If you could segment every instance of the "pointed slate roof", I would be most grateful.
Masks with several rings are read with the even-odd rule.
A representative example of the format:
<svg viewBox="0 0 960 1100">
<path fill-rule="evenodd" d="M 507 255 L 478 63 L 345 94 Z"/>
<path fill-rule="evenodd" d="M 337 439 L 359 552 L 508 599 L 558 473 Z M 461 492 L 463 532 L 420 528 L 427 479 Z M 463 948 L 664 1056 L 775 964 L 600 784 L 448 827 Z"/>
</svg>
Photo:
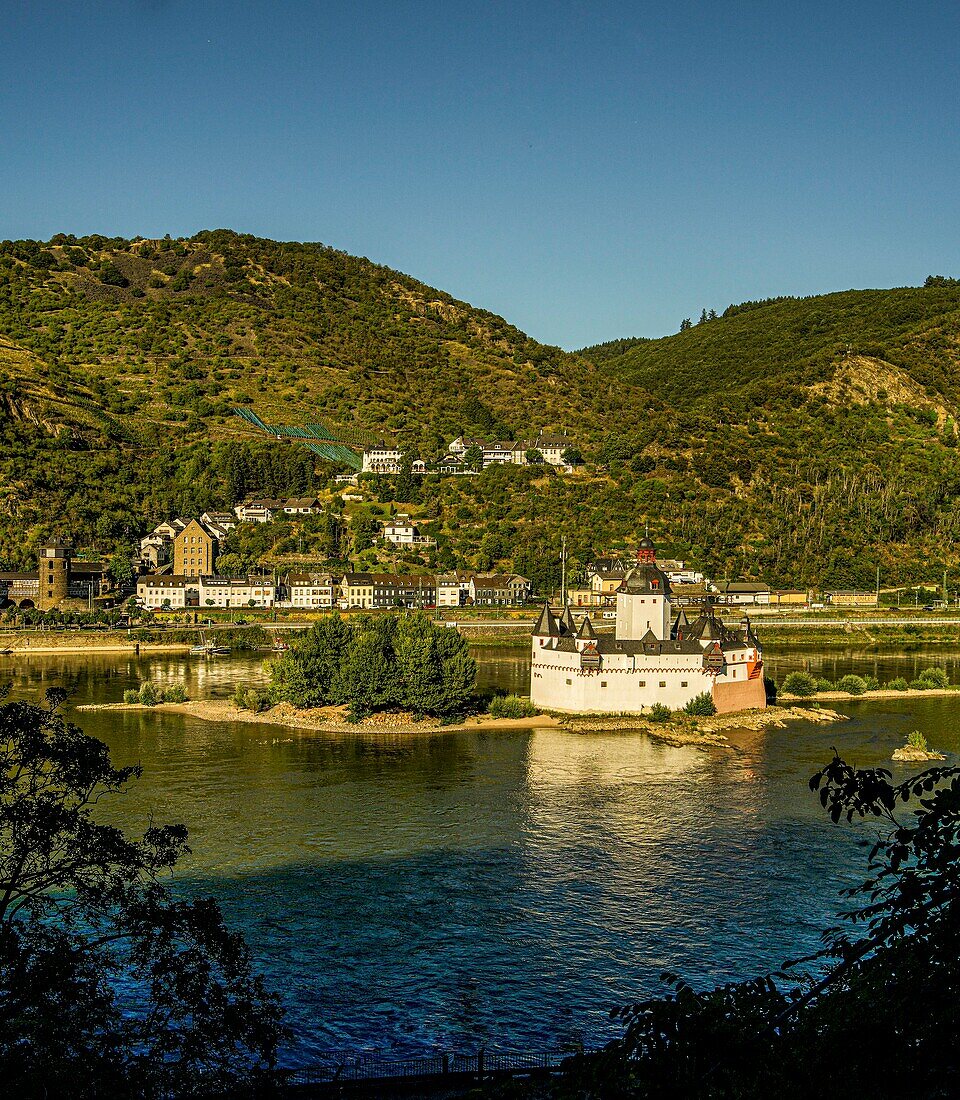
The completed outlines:
<svg viewBox="0 0 960 1100">
<path fill-rule="evenodd" d="M 597 636 L 590 619 L 588 615 L 585 616 L 577 633 L 577 638 L 583 640 L 596 640 Z"/>
<path fill-rule="evenodd" d="M 565 632 L 571 635 L 576 635 L 576 626 L 569 603 L 566 604 L 560 620 L 561 633 Z"/>
<path fill-rule="evenodd" d="M 744 617 L 745 629 L 745 639 L 748 644 L 758 649 L 760 648 L 760 644 L 754 632 L 749 616 L 745 615 Z"/>
<path fill-rule="evenodd" d="M 533 631 L 533 636 L 557 636 L 559 632 L 558 626 L 555 618 L 549 606 L 549 602 L 545 602 L 542 610 Z"/>
<path fill-rule="evenodd" d="M 681 608 L 674 621 L 672 629 L 672 637 L 676 639 L 682 630 L 685 636 L 689 629 L 690 625 L 684 609 Z"/>
</svg>

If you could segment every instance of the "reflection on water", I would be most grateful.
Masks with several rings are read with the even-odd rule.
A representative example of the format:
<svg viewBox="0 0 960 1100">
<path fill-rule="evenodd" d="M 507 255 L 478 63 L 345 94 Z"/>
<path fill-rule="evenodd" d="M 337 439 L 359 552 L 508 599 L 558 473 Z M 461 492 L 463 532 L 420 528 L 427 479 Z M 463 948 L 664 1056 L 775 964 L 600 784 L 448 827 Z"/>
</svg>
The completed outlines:
<svg viewBox="0 0 960 1100">
<path fill-rule="evenodd" d="M 863 833 L 826 823 L 805 782 L 835 745 L 860 766 L 883 764 L 910 728 L 921 728 L 935 745 L 959 751 L 955 701 L 941 698 L 848 705 L 853 719 L 841 726 L 806 725 L 733 735 L 734 752 L 669 747 L 636 734 L 573 734 L 549 729 L 410 737 L 295 733 L 274 726 L 200 722 L 188 717 L 144 712 L 82 713 L 83 728 L 110 743 L 117 763 L 143 762 L 144 778 L 103 812 L 126 827 L 141 829 L 152 819 L 186 822 L 194 851 L 178 880 L 183 889 L 213 892 L 246 935 L 290 1009 L 296 1036 L 287 1060 L 308 1063 L 323 1048 L 361 1047 L 415 1051 L 444 1047 L 551 1045 L 581 1033 L 591 1042 L 609 1033 L 608 1009 L 655 987 L 664 968 L 707 982 L 751 974 L 816 947 L 821 929 L 834 922 L 838 888 L 861 875 Z M 210 661 L 173 655 L 144 658 L 94 655 L 0 659 L 0 680 L 11 678 L 21 696 L 65 683 L 75 702 L 116 699 L 142 679 L 185 682 L 190 695 L 230 695 L 236 682 L 262 683 L 261 659 L 251 656 Z M 523 691 L 527 672 L 524 653 L 478 650 L 484 682 Z M 853 670 L 889 678 L 932 663 L 927 657 L 883 655 L 880 666 L 840 657 L 831 677 Z M 770 658 L 778 676 L 801 664 L 786 655 Z"/>
</svg>

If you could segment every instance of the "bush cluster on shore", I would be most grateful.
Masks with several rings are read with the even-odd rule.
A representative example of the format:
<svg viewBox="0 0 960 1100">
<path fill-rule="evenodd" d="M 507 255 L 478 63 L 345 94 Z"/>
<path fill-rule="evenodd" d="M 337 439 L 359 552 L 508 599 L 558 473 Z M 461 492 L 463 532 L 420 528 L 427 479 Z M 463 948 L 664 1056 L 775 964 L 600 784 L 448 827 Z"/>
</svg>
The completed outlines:
<svg viewBox="0 0 960 1100">
<path fill-rule="evenodd" d="M 255 713 L 260 713 L 269 709 L 271 702 L 269 694 L 241 684 L 236 688 L 232 698 L 234 704 L 238 709 L 251 711 Z"/>
<path fill-rule="evenodd" d="M 540 713 L 537 707 L 526 697 L 511 694 L 503 696 L 495 696 L 491 701 L 489 707 L 489 714 L 495 718 L 510 718 L 515 719 L 535 716 Z"/>
<path fill-rule="evenodd" d="M 799 698 L 808 698 L 822 692 L 841 691 L 856 697 L 866 692 L 884 689 L 897 691 L 943 689 L 951 685 L 946 670 L 937 666 L 931 666 L 921 672 L 919 676 L 909 682 L 904 677 L 897 677 L 883 684 L 874 676 L 863 677 L 853 674 L 844 675 L 835 683 L 824 677 L 817 677 L 805 671 L 793 671 L 786 677 L 781 686 L 782 692 Z"/>
<path fill-rule="evenodd" d="M 357 720 L 377 711 L 398 708 L 447 720 L 468 710 L 473 705 L 477 665 L 469 654 L 467 642 L 457 631 L 437 626 L 422 612 L 401 615 L 367 616 L 349 624 L 336 614 L 320 621 L 299 637 L 289 651 L 270 664 L 272 702 L 287 701 L 300 708 L 348 704 L 351 717 Z"/>
<path fill-rule="evenodd" d="M 181 703 L 187 701 L 188 696 L 182 684 L 176 684 L 163 688 L 159 687 L 148 680 L 140 685 L 139 689 L 128 689 L 124 692 L 123 701 L 128 704 L 138 703 L 147 706 L 152 706 L 162 703 Z"/>
</svg>

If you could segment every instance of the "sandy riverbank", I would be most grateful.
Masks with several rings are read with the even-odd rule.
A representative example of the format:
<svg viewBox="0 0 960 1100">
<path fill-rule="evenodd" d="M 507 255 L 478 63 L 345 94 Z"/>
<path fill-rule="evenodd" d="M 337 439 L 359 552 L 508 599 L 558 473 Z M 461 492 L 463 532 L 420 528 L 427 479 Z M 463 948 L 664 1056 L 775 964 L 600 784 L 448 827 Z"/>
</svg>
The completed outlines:
<svg viewBox="0 0 960 1100">
<path fill-rule="evenodd" d="M 37 643 L 32 638 L 16 638 L 14 643 L 5 643 L 0 638 L 0 656 L 26 657 L 31 655 L 44 656 L 63 654 L 114 654 L 145 655 L 167 653 L 189 653 L 191 647 L 190 643 L 164 643 L 136 642 L 125 638 L 109 639 L 66 636 L 61 643 L 41 634 Z"/>
<path fill-rule="evenodd" d="M 724 745 L 728 742 L 723 731 L 735 729 L 759 729 L 783 726 L 791 720 L 826 722 L 846 720 L 844 716 L 825 708 L 779 707 L 699 718 L 676 718 L 667 723 L 653 723 L 640 716 L 622 715 L 563 716 L 542 714 L 526 718 L 494 718 L 486 714 L 472 717 L 460 723 L 445 725 L 433 719 L 416 720 L 407 713 L 381 713 L 355 723 L 348 721 L 346 707 L 329 707 L 299 710 L 285 702 L 259 713 L 238 709 L 231 700 L 207 700 L 163 704 L 148 707 L 138 703 L 85 704 L 77 710 L 157 711 L 184 714 L 206 721 L 224 721 L 276 725 L 288 729 L 342 733 L 401 734 L 432 734 L 460 731 L 491 731 L 511 729 L 560 728 L 576 732 L 594 732 L 639 731 L 671 744 Z"/>
<path fill-rule="evenodd" d="M 894 690 L 886 689 L 869 690 L 860 695 L 854 695 L 841 691 L 828 691 L 818 692 L 812 697 L 800 697 L 781 692 L 777 695 L 779 700 L 792 704 L 809 705 L 815 701 L 840 702 L 846 703 L 859 701 L 890 700 L 908 698 L 953 697 L 960 698 L 960 687 L 955 686 L 944 688 Z"/>
</svg>

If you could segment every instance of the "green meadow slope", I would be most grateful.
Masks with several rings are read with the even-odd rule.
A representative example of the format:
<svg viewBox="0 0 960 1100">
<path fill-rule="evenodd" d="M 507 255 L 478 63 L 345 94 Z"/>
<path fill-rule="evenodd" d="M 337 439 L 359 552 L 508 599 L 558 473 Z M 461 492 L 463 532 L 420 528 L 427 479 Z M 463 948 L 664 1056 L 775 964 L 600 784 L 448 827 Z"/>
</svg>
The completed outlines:
<svg viewBox="0 0 960 1100">
<path fill-rule="evenodd" d="M 640 536 L 647 524 L 665 550 L 723 575 L 758 576 L 777 584 L 870 585 L 878 564 L 891 582 L 933 578 L 956 565 L 960 524 L 957 431 L 960 289 L 954 285 L 857 292 L 732 306 L 724 316 L 663 340 L 618 340 L 573 355 L 536 343 L 504 320 L 385 267 L 317 244 L 279 243 L 217 230 L 176 241 L 65 237 L 0 245 L 0 565 L 26 566 L 37 538 L 58 532 L 106 554 L 164 515 L 229 506 L 241 492 L 323 491 L 335 469 L 301 447 L 257 438 L 230 410 L 247 404 L 270 423 L 322 422 L 352 439 L 387 436 L 432 458 L 459 432 L 529 435 L 541 427 L 569 432 L 587 461 L 572 477 L 539 470 L 496 469 L 472 479 L 427 478 L 416 492 L 400 488 L 441 546 L 424 564 L 518 567 L 545 586 L 554 582 L 560 535 L 565 533 L 575 561 Z M 284 531 L 269 547 L 272 561 L 281 561 L 290 544 Z M 340 549 L 357 559 L 348 516 Z M 382 501 L 397 497 L 395 485 L 378 486 Z"/>
</svg>

